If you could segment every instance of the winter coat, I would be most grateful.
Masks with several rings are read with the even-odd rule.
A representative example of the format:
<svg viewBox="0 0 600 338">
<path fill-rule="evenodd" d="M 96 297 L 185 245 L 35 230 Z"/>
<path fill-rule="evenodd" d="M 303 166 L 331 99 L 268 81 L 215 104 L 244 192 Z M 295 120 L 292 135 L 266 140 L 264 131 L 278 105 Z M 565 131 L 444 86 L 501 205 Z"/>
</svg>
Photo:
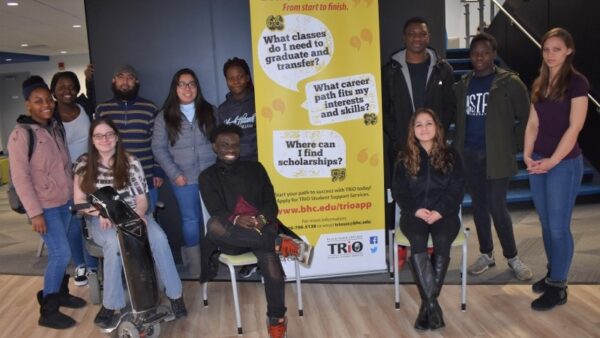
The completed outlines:
<svg viewBox="0 0 600 338">
<path fill-rule="evenodd" d="M 8 143 L 9 160 L 12 182 L 29 218 L 43 214 L 43 209 L 62 206 L 72 199 L 73 189 L 72 165 L 69 156 L 68 148 L 60 124 L 53 118 L 46 127 L 40 125 L 29 116 L 21 115 L 17 120 L 17 124 L 9 136 Z M 31 159 L 28 158 L 29 150 L 29 133 L 22 125 L 26 125 L 33 131 L 35 143 Z"/>
<path fill-rule="evenodd" d="M 169 140 L 163 110 L 157 116 L 154 123 L 154 131 L 152 137 L 152 150 L 155 159 L 172 183 L 180 174 L 185 176 L 187 180 L 187 184 L 197 184 L 199 174 L 206 168 L 215 163 L 216 157 L 209 139 L 200 129 L 195 118 L 191 123 L 182 113 L 181 116 L 181 129 L 177 140 L 173 146 Z"/>
<path fill-rule="evenodd" d="M 383 118 L 384 137 L 389 144 L 389 159 L 393 162 L 401 148 L 403 148 L 406 142 L 409 121 L 415 109 L 413 105 L 412 88 L 408 67 L 406 61 L 406 50 L 402 50 L 392 56 L 391 60 L 382 68 L 382 76 Z M 432 48 L 428 48 L 427 51 L 430 57 L 430 64 L 426 84 L 425 107 L 433 110 L 441 120 L 446 131 L 455 111 L 455 98 L 452 90 L 453 82 L 453 70 L 446 60 L 441 59 Z"/>
<path fill-rule="evenodd" d="M 515 175 L 517 171 L 516 153 L 523 148 L 524 132 L 527 121 L 530 105 L 529 97 L 527 89 L 516 73 L 500 68 L 495 66 L 495 76 L 490 88 L 486 110 L 485 127 L 486 160 L 487 178 L 492 179 L 506 178 Z M 455 84 L 454 91 L 456 96 L 457 108 L 455 117 L 456 129 L 453 145 L 462 156 L 466 137 L 466 98 L 469 86 L 469 82 L 473 76 L 472 71 L 462 77 L 460 81 Z"/>
<path fill-rule="evenodd" d="M 445 174 L 432 167 L 429 156 L 425 150 L 420 147 L 420 170 L 416 176 L 411 176 L 402 162 L 398 161 L 395 167 L 392 186 L 392 194 L 394 199 L 401 209 L 401 216 L 405 221 L 409 221 L 414 218 L 417 210 L 423 208 L 436 211 L 441 214 L 443 218 L 450 219 L 458 218 L 458 212 L 463 199 L 465 187 L 462 161 L 460 156 L 453 148 L 447 148 L 454 159 L 452 169 Z"/>
</svg>

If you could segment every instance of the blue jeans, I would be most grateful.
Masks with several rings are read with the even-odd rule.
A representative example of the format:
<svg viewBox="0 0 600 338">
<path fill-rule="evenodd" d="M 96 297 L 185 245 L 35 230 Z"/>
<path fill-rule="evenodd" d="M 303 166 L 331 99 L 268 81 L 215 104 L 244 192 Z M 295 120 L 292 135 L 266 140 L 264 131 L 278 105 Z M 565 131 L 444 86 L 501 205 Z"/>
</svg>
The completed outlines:
<svg viewBox="0 0 600 338">
<path fill-rule="evenodd" d="M 82 229 L 83 225 L 82 224 L 83 219 L 75 215 L 72 215 L 68 232 L 68 238 L 71 251 L 72 260 L 76 266 L 85 266 L 92 269 L 97 269 L 98 265 L 98 261 L 97 258 L 90 256 L 85 247 L 84 242 L 85 240 L 83 236 Z"/>
<path fill-rule="evenodd" d="M 101 229 L 98 217 L 89 217 L 88 219 L 92 224 L 91 228 L 94 241 L 102 247 L 104 259 L 104 281 L 103 304 L 104 308 L 116 310 L 125 307 L 125 302 L 124 293 L 121 276 L 122 272 L 122 264 L 116 229 L 115 227 L 105 230 Z M 149 241 L 153 257 L 157 271 L 165 288 L 166 295 L 171 299 L 176 299 L 182 296 L 182 284 L 177 271 L 175 265 L 169 244 L 166 236 L 162 229 L 152 216 L 146 216 Z"/>
<path fill-rule="evenodd" d="M 178 203 L 182 221 L 182 231 L 184 246 L 189 247 L 198 245 L 200 241 L 200 233 L 204 234 L 203 227 L 203 221 L 198 184 L 190 184 L 183 186 L 179 186 L 172 184 L 172 189 Z"/>
<path fill-rule="evenodd" d="M 58 207 L 43 209 L 43 215 L 47 228 L 47 232 L 41 236 L 43 239 L 47 248 L 48 256 L 48 263 L 44 275 L 44 287 L 43 292 L 44 296 L 51 294 L 58 293 L 67 267 L 71 258 L 71 252 L 67 236 L 71 215 L 69 208 L 70 202 Z"/>
<path fill-rule="evenodd" d="M 534 203 L 540 219 L 545 250 L 549 265 L 550 273 L 549 280 L 556 282 L 566 282 L 569 269 L 573 258 L 574 244 L 570 226 L 573 209 L 583 174 L 583 161 L 581 155 L 575 158 L 563 160 L 546 174 L 529 175 L 530 187 Z M 542 159 L 539 155 L 533 154 L 532 159 L 537 160 Z"/>
</svg>

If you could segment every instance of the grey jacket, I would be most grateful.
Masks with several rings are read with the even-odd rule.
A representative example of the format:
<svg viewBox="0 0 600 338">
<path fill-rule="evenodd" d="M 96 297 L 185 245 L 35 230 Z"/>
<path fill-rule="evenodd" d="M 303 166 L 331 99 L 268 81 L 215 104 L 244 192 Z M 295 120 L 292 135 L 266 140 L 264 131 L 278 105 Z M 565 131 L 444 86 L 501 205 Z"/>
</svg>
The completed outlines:
<svg viewBox="0 0 600 338">
<path fill-rule="evenodd" d="M 196 120 L 189 122 L 183 114 L 179 137 L 174 145 L 170 144 L 164 118 L 164 113 L 162 110 L 157 116 L 154 123 L 154 130 L 152 138 L 152 150 L 156 161 L 164 171 L 172 183 L 179 175 L 185 175 L 188 184 L 197 184 L 199 174 L 206 168 L 215 163 L 216 156 L 212 149 L 212 145 L 207 136 L 205 136 L 199 128 Z"/>
<path fill-rule="evenodd" d="M 495 66 L 495 76 L 490 88 L 485 124 L 487 179 L 507 178 L 517 173 L 516 153 L 522 149 L 525 128 L 529 111 L 530 103 L 527 89 L 516 73 Z M 453 146 L 462 154 L 466 136 L 466 97 L 470 79 L 474 76 L 472 71 L 463 76 L 455 85 L 454 89 L 456 97 L 457 107 L 455 118 L 456 130 Z"/>
</svg>

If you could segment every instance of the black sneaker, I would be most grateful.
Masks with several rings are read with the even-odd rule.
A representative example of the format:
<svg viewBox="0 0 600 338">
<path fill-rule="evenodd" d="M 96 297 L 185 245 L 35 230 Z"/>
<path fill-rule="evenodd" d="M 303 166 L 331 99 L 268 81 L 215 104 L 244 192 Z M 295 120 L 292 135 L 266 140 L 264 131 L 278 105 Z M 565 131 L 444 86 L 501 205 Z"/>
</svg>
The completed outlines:
<svg viewBox="0 0 600 338">
<path fill-rule="evenodd" d="M 245 279 L 249 278 L 256 273 L 256 272 L 258 268 L 256 264 L 251 264 L 253 265 L 246 265 L 241 267 L 238 273 L 239 278 L 241 279 Z"/>
<path fill-rule="evenodd" d="M 114 317 L 115 311 L 115 310 L 108 309 L 103 306 L 102 305 L 94 320 L 94 323 L 101 328 L 105 328 L 110 327 Z"/>
<path fill-rule="evenodd" d="M 77 286 L 84 286 L 88 284 L 88 280 L 86 274 L 86 267 L 84 266 L 79 266 L 75 268 L 74 279 L 74 284 Z"/>
<path fill-rule="evenodd" d="M 169 299 L 171 304 L 171 308 L 176 319 L 181 318 L 187 316 L 187 310 L 184 303 L 183 297 L 181 297 L 177 299 Z"/>
</svg>

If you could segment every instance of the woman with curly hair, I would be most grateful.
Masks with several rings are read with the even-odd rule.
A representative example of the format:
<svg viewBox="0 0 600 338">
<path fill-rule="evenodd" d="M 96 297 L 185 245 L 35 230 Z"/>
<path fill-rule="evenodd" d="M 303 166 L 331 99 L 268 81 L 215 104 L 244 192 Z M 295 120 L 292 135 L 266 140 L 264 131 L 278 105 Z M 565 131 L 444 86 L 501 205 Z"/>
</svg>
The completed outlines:
<svg viewBox="0 0 600 338">
<path fill-rule="evenodd" d="M 457 152 L 446 144 L 442 125 L 437 116 L 431 109 L 417 109 L 410 121 L 406 146 L 398 156 L 392 186 L 392 193 L 401 210 L 400 228 L 409 240 L 411 249 L 410 266 L 422 300 L 415 327 L 420 330 L 440 328 L 444 326 L 442 311 L 437 301 L 450 260 L 449 255 L 451 244 L 460 230 L 459 208 L 464 194 L 463 162 Z M 430 257 L 427 251 L 427 243 L 430 235 L 432 239 L 435 253 Z"/>
</svg>

